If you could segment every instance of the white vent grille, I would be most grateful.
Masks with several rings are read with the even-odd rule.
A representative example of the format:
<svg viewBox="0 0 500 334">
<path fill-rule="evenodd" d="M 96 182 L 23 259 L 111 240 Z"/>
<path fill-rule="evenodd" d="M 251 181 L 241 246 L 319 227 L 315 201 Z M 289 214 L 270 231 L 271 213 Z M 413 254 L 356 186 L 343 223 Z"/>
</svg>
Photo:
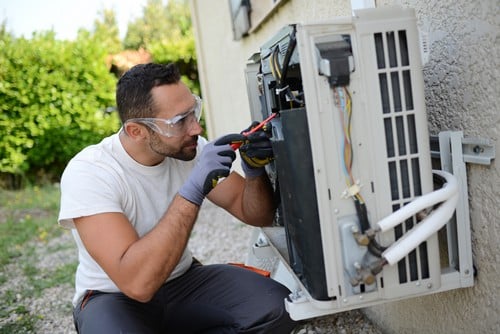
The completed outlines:
<svg viewBox="0 0 500 334">
<path fill-rule="evenodd" d="M 380 94 L 386 140 L 386 150 L 388 165 L 388 171 L 393 211 L 397 210 L 415 197 L 420 196 L 422 192 L 420 173 L 419 152 L 415 122 L 415 112 L 412 92 L 410 62 L 408 51 L 407 34 L 405 30 L 378 32 L 373 35 L 376 53 L 376 60 L 380 89 Z M 398 263 L 399 282 L 404 283 L 429 278 L 427 246 L 424 241 L 420 247 Z M 394 228 L 394 235 L 396 240 L 400 238 L 416 224 L 418 220 L 414 217 Z"/>
</svg>

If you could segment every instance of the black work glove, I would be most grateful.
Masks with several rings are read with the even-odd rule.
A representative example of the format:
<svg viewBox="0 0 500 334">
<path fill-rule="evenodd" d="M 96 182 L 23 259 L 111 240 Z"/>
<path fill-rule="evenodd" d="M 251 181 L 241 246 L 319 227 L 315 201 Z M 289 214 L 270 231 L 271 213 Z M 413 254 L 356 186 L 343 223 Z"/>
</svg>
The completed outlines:
<svg viewBox="0 0 500 334">
<path fill-rule="evenodd" d="M 273 160 L 274 155 L 270 140 L 270 127 L 267 125 L 253 133 L 246 135 L 244 135 L 260 123 L 254 121 L 251 126 L 243 131 L 239 134 L 232 134 L 222 137 L 226 143 L 240 145 L 239 149 L 242 160 L 242 168 L 246 176 L 252 177 L 253 176 L 259 176 L 265 172 L 264 167 Z"/>
<path fill-rule="evenodd" d="M 216 186 L 219 179 L 228 176 L 233 162 L 237 155 L 230 146 L 216 140 L 205 145 L 198 161 L 188 178 L 179 191 L 179 195 L 191 202 L 200 206 L 208 193 Z"/>
</svg>

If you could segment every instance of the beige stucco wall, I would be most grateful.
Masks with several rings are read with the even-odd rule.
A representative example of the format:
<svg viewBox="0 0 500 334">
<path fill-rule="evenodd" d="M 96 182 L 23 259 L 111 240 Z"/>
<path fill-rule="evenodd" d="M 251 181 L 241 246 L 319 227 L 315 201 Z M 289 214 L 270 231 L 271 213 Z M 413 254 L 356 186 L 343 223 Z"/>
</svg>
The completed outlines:
<svg viewBox="0 0 500 334">
<path fill-rule="evenodd" d="M 465 137 L 479 137 L 491 139 L 498 149 L 500 136 L 499 89 L 499 0 L 469 1 L 465 0 L 427 1 L 385 1 L 385 3 L 398 3 L 415 8 L 421 28 L 430 35 L 430 62 L 425 67 L 426 104 L 429 115 L 429 126 L 431 133 L 436 134 L 442 130 L 463 130 Z M 489 166 L 468 165 L 469 194 L 474 260 L 479 272 L 474 288 L 462 289 L 368 308 L 364 311 L 388 333 L 500 333 L 500 168 L 497 160 Z M 233 41 L 227 0 L 191 0 L 196 31 L 200 73 L 207 117 L 208 133 L 211 138 L 227 133 L 241 130 L 250 123 L 250 115 L 244 73 L 246 59 L 264 42 L 285 24 L 346 15 L 350 14 L 349 1 L 314 0 L 289 0 L 259 29 L 252 35 L 237 42 Z"/>
<path fill-rule="evenodd" d="M 437 133 L 441 130 L 463 130 L 466 137 L 479 137 L 492 139 L 498 149 L 500 136 L 499 85 L 500 58 L 499 49 L 499 2 L 495 0 L 467 1 L 415 1 L 403 2 L 416 9 L 421 28 L 429 34 L 431 54 L 429 63 L 424 67 L 425 77 L 426 101 L 431 133 Z M 390 333 L 500 333 L 500 166 L 497 152 L 497 161 L 490 166 L 468 165 L 469 200 L 471 217 L 473 255 L 478 274 L 474 287 L 370 308 L 366 313 Z"/>
</svg>

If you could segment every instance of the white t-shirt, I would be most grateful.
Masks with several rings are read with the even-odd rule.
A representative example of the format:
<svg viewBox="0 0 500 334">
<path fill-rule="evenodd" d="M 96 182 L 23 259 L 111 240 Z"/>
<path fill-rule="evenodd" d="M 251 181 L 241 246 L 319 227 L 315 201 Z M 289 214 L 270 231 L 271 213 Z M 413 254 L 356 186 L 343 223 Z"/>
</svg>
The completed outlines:
<svg viewBox="0 0 500 334">
<path fill-rule="evenodd" d="M 155 166 L 144 166 L 132 159 L 125 150 L 120 142 L 118 133 L 106 138 L 98 144 L 87 147 L 75 156 L 68 164 L 61 178 L 61 203 L 58 221 L 60 225 L 71 229 L 78 248 L 79 258 L 75 285 L 76 291 L 73 301 L 75 307 L 83 296 L 86 290 L 99 290 L 105 292 L 119 292 L 118 288 L 99 265 L 94 261 L 85 248 L 74 226 L 73 218 L 108 212 L 119 212 L 125 214 L 141 238 L 156 225 L 167 209 L 178 190 L 187 178 L 197 159 L 189 161 L 167 158 L 161 163 Z M 181 275 L 190 267 L 192 260 L 191 251 L 185 249 L 180 261 L 167 280 L 175 278 Z M 205 138 L 199 137 L 198 144 L 198 155 L 206 142 Z"/>
</svg>

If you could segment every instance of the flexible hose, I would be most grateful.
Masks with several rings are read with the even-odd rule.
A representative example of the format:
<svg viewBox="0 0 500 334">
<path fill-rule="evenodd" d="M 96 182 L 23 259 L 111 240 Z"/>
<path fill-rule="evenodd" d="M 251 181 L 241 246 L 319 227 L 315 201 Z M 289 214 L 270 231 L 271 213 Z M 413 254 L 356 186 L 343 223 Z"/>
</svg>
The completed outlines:
<svg viewBox="0 0 500 334">
<path fill-rule="evenodd" d="M 457 204 L 459 195 L 457 194 L 445 202 L 436 210 L 431 213 L 427 218 L 423 220 L 387 249 L 382 255 L 391 266 L 396 263 L 408 254 L 420 244 L 426 240 L 440 229 L 445 224 L 446 224 L 453 215 Z"/>
<path fill-rule="evenodd" d="M 443 177 L 446 181 L 445 185 L 440 189 L 417 198 L 385 218 L 379 221 L 376 225 L 378 230 L 384 232 L 404 221 L 410 217 L 427 208 L 439 203 L 447 200 L 454 196 L 458 191 L 458 183 L 456 177 L 447 172 L 439 170 L 433 170 L 433 173 Z"/>
<path fill-rule="evenodd" d="M 427 207 L 431 206 L 443 201 L 439 208 L 433 211 L 423 220 L 387 249 L 383 252 L 382 257 L 386 259 L 391 266 L 396 263 L 417 247 L 440 229 L 445 224 L 446 224 L 453 215 L 455 211 L 459 196 L 458 189 L 458 183 L 456 179 L 452 174 L 442 171 L 435 170 L 434 173 L 444 178 L 446 182 L 442 188 L 419 198 L 413 201 L 379 223 L 379 227 L 384 231 L 393 226 L 394 226 Z"/>
</svg>

